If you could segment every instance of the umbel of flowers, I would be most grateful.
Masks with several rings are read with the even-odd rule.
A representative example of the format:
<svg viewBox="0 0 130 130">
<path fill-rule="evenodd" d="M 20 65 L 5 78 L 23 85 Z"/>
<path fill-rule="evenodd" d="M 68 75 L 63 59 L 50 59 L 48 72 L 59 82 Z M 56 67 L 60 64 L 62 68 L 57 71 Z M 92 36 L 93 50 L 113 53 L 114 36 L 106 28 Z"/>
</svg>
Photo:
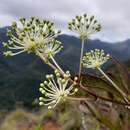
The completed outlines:
<svg viewBox="0 0 130 130">
<path fill-rule="evenodd" d="M 91 50 L 91 51 L 86 53 L 82 60 L 83 66 L 87 68 L 90 68 L 95 69 L 99 68 L 110 59 L 110 55 L 108 53 L 107 56 L 104 52 L 104 50 L 94 49 L 96 50 Z"/>
<path fill-rule="evenodd" d="M 10 39 L 9 40 L 7 43 L 3 43 L 4 47 L 5 47 L 11 50 L 4 52 L 5 57 L 6 56 L 12 56 L 25 52 L 29 53 L 33 53 L 38 54 L 39 52 L 45 54 L 45 57 L 48 57 L 49 54 L 55 55 L 58 51 L 59 52 L 62 47 L 60 42 L 56 41 L 55 42 L 55 38 L 59 35 L 60 31 L 56 32 L 54 30 L 54 24 L 51 22 L 47 20 L 41 20 L 37 18 L 33 17 L 28 20 L 27 20 L 24 18 L 20 18 L 20 21 L 21 25 L 19 28 L 16 22 L 13 22 L 10 31 L 9 29 L 7 35 L 8 35 Z"/>
<path fill-rule="evenodd" d="M 58 70 L 55 70 L 56 81 L 55 82 L 55 78 L 53 74 L 47 75 L 46 76 L 47 80 L 45 80 L 42 84 L 41 82 L 39 91 L 44 95 L 41 97 L 39 97 L 39 105 L 47 105 L 49 109 L 52 108 L 53 108 L 61 101 L 65 101 L 67 99 L 73 99 L 70 96 L 74 94 L 74 93 L 78 91 L 78 89 L 76 88 L 74 88 L 75 83 L 74 83 L 70 85 L 69 82 L 70 75 L 69 71 L 66 72 L 63 76 L 63 78 L 61 75 Z"/>
<path fill-rule="evenodd" d="M 54 24 L 51 22 L 47 20 L 41 20 L 37 18 L 33 17 L 28 20 L 24 18 L 20 18 L 21 27 L 18 27 L 17 23 L 13 22 L 12 27 L 11 25 L 11 30 L 8 31 L 8 35 L 10 38 L 7 43 L 3 43 L 3 46 L 10 50 L 4 52 L 5 57 L 6 56 L 14 56 L 18 54 L 20 54 L 24 52 L 29 53 L 33 53 L 40 57 L 45 63 L 55 70 L 55 75 L 51 74 L 50 75 L 46 75 L 47 80 L 40 84 L 40 86 L 39 90 L 41 93 L 41 97 L 39 97 L 39 105 L 44 105 L 49 107 L 47 108 L 54 108 L 60 101 L 64 101 L 68 99 L 74 100 L 77 101 L 82 100 L 86 101 L 87 99 L 86 98 L 72 97 L 73 94 L 79 90 L 74 86 L 79 86 L 79 88 L 81 88 L 86 91 L 86 87 L 83 87 L 82 82 L 77 82 L 77 80 L 80 81 L 81 71 L 82 71 L 81 67 L 92 69 L 98 69 L 103 75 L 113 86 L 122 96 L 125 102 L 125 103 L 129 103 L 127 96 L 127 94 L 123 92 L 123 90 L 118 87 L 118 85 L 113 82 L 106 74 L 102 69 L 101 66 L 105 63 L 110 59 L 110 55 L 104 53 L 104 50 L 95 49 L 88 52 L 83 56 L 85 39 L 86 41 L 90 35 L 101 30 L 101 26 L 97 21 L 94 16 L 90 16 L 85 14 L 82 16 L 76 16 L 72 21 L 68 23 L 68 28 L 72 31 L 76 32 L 81 40 L 82 42 L 80 59 L 79 72 L 79 77 L 74 78 L 75 80 L 72 79 L 69 71 L 64 72 L 64 71 L 56 61 L 54 58 L 56 54 L 60 52 L 63 47 L 62 43 L 56 39 L 60 32 L 55 32 L 54 29 Z M 88 93 L 93 95 L 91 92 Z M 104 97 L 101 99 L 105 99 Z"/>
<path fill-rule="evenodd" d="M 82 63 L 85 68 L 98 69 L 105 78 L 114 86 L 117 91 L 121 94 L 125 101 L 129 103 L 128 98 L 127 100 L 127 95 L 117 86 L 118 85 L 114 83 L 105 73 L 101 68 L 101 66 L 105 63 L 110 59 L 110 55 L 109 54 L 105 54 L 104 51 L 104 50 L 94 49 L 96 50 L 91 50 L 89 53 L 88 51 L 84 57 L 83 56 Z"/>
<path fill-rule="evenodd" d="M 73 18 L 72 21 L 68 23 L 68 28 L 72 31 L 78 34 L 81 39 L 87 39 L 89 36 L 90 35 L 96 32 L 99 32 L 101 30 L 101 26 L 97 21 L 94 16 L 90 16 L 86 14 L 82 15 L 84 16 L 76 16 L 74 20 Z"/>
<path fill-rule="evenodd" d="M 101 30 L 101 26 L 95 18 L 94 16 L 90 16 L 90 15 L 85 14 L 82 16 L 77 16 L 73 19 L 72 20 L 72 21 L 68 23 L 68 29 L 78 34 L 78 35 L 81 40 L 81 50 L 80 57 L 79 72 L 79 79 L 81 74 L 82 68 L 82 63 L 81 65 L 84 50 L 84 46 L 85 40 L 87 40 L 91 34 L 98 32 Z"/>
</svg>

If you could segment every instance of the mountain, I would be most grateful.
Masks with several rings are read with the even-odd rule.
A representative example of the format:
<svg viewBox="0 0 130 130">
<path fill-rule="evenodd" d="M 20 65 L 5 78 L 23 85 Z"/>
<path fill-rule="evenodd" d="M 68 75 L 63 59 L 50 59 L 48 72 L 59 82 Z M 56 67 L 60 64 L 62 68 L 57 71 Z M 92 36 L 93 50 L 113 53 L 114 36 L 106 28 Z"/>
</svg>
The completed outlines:
<svg viewBox="0 0 130 130">
<path fill-rule="evenodd" d="M 85 51 L 86 51 L 97 48 L 99 49 L 103 49 L 108 53 L 109 53 L 119 59 L 123 61 L 128 60 L 130 57 L 130 40 L 128 40 L 116 43 L 110 43 L 99 40 L 95 39 L 97 40 L 90 40 L 86 41 L 85 47 Z M 81 45 L 80 40 L 73 36 L 63 35 L 62 36 L 61 34 L 60 39 L 64 44 L 64 46 L 68 49 L 67 47 L 69 46 L 69 49 L 71 45 L 71 47 L 70 51 L 74 50 L 75 48 L 79 53 L 80 47 Z M 65 52 L 66 50 L 68 54 L 68 52 L 68 50 L 64 49 L 64 53 L 67 53 Z M 73 53 L 71 52 L 69 52 L 69 53 Z M 66 45 L 69 44 L 68 46 Z"/>
<path fill-rule="evenodd" d="M 0 106 L 0 110 L 3 109 L 7 108 L 8 109 L 12 109 L 16 103 L 21 103 L 21 102 L 27 107 L 32 107 L 32 103 L 39 95 L 38 89 L 39 87 L 40 82 L 42 82 L 45 76 L 45 74 L 52 73 L 53 73 L 53 70 L 43 63 L 39 58 L 32 54 L 29 55 L 25 54 L 18 55 L 10 58 L 7 58 L 3 57 L 2 53 L 4 50 L 2 46 L 2 41 L 6 42 L 8 39 L 6 35 L 7 29 L 10 27 L 3 27 L 5 28 L 0 28 L 0 52 L 1 50 L 0 57 Z M 81 44 L 79 39 L 73 36 L 65 35 L 59 35 L 58 40 L 62 41 L 64 46 L 64 50 L 58 54 L 55 58 L 64 70 L 70 70 L 72 74 L 73 73 L 76 73 L 78 69 L 78 66 L 80 51 Z M 123 41 L 118 43 L 112 44 L 98 40 L 88 40 L 85 44 L 85 49 L 83 50 L 87 51 L 96 48 L 103 49 L 108 53 L 109 53 L 114 56 L 120 60 L 125 61 L 129 59 L 130 57 L 130 40 Z"/>
</svg>

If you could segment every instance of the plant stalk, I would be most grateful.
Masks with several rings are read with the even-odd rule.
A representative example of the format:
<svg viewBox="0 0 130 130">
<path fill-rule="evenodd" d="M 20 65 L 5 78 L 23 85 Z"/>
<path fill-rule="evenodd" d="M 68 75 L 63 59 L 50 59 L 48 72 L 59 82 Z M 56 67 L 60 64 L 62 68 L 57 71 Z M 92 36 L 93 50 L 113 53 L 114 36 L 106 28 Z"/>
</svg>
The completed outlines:
<svg viewBox="0 0 130 130">
<path fill-rule="evenodd" d="M 50 56 L 51 58 L 51 59 L 55 65 L 58 70 L 64 75 L 65 73 L 61 68 L 53 57 L 54 56 Z"/>
<path fill-rule="evenodd" d="M 83 39 L 82 38 L 81 47 L 80 59 L 79 70 L 79 79 L 80 79 L 82 67 L 82 61 L 84 49 L 84 46 L 85 40 Z"/>
<path fill-rule="evenodd" d="M 98 69 L 103 76 L 111 83 L 114 87 L 122 96 L 126 102 L 128 102 L 126 94 L 112 81 L 100 67 Z"/>
</svg>

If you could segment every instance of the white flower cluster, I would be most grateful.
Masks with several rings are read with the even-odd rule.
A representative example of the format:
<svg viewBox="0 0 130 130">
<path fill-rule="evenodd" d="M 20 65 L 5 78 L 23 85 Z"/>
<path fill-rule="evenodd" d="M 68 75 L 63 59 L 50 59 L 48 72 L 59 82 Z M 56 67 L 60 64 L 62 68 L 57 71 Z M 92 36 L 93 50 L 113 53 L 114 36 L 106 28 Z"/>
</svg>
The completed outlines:
<svg viewBox="0 0 130 130">
<path fill-rule="evenodd" d="M 73 87 L 75 84 L 68 85 L 69 83 L 68 84 L 70 76 L 70 74 L 68 70 L 64 75 L 63 78 L 61 76 L 58 70 L 56 70 L 55 73 L 57 82 L 55 82 L 55 77 L 51 74 L 46 76 L 46 77 L 48 81 L 44 81 L 44 82 L 40 84 L 40 86 L 39 91 L 44 95 L 41 97 L 39 97 L 39 105 L 44 105 L 48 106 L 49 110 L 50 108 L 54 108 L 60 101 L 63 101 L 67 99 L 69 95 L 70 96 L 74 94 L 74 93 L 78 91 L 78 89 Z"/>
<path fill-rule="evenodd" d="M 53 55 L 60 51 L 61 45 L 61 43 L 56 41 L 55 42 L 55 38 L 59 35 L 60 31 L 56 32 L 54 32 L 54 25 L 52 22 L 45 20 L 40 20 L 37 18 L 33 17 L 28 20 L 27 20 L 24 18 L 20 18 L 20 22 L 22 26 L 21 27 L 17 27 L 17 25 L 14 21 L 11 27 L 11 31 L 10 29 L 7 34 L 10 38 L 10 39 L 7 43 L 3 43 L 4 47 L 11 49 L 3 54 L 6 56 L 12 56 L 25 52 L 29 53 L 34 52 L 32 53 L 42 52 L 45 50 L 49 50 L 49 51 L 45 51 L 50 53 L 50 51 Z"/>
<path fill-rule="evenodd" d="M 56 55 L 54 54 L 56 54 L 62 50 L 63 48 L 62 43 L 56 40 L 50 42 L 46 44 L 45 44 L 43 48 L 39 49 L 39 51 L 44 57 L 46 59 L 50 58 L 52 55 L 52 57 Z"/>
<path fill-rule="evenodd" d="M 90 68 L 94 69 L 98 68 L 104 64 L 106 61 L 107 63 L 107 61 L 110 57 L 110 56 L 108 53 L 107 56 L 104 52 L 104 50 L 94 49 L 96 50 L 90 50 L 92 51 L 85 53 L 87 54 L 83 57 L 82 62 L 83 66 L 86 68 Z"/>
<path fill-rule="evenodd" d="M 89 35 L 93 33 L 98 32 L 101 30 L 101 26 L 94 17 L 95 16 L 90 16 L 86 14 L 82 15 L 84 16 L 76 16 L 74 20 L 73 18 L 72 21 L 68 23 L 68 27 L 70 30 L 75 32 L 78 33 L 81 39 L 87 39 Z"/>
</svg>

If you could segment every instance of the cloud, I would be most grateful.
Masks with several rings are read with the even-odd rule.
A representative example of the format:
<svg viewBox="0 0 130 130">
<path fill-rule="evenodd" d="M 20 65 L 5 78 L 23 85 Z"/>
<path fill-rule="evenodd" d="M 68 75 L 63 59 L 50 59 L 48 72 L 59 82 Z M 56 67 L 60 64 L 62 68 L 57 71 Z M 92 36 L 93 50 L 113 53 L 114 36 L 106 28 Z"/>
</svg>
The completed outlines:
<svg viewBox="0 0 130 130">
<path fill-rule="evenodd" d="M 128 0 L 77 0 L 1 0 L 0 7 L 0 25 L 2 26 L 6 26 L 11 24 L 11 21 L 18 21 L 18 18 L 21 16 L 28 18 L 32 16 L 37 16 L 41 18 L 47 18 L 54 21 L 57 29 L 60 28 L 64 31 L 62 32 L 70 33 L 67 29 L 67 22 L 75 16 L 75 15 L 80 14 L 87 13 L 94 14 L 101 23 L 103 28 L 101 32 L 92 36 L 92 38 L 99 38 L 99 39 L 113 42 L 118 41 L 124 40 L 130 38 L 130 15 L 129 11 L 130 7 L 130 1 Z"/>
</svg>

